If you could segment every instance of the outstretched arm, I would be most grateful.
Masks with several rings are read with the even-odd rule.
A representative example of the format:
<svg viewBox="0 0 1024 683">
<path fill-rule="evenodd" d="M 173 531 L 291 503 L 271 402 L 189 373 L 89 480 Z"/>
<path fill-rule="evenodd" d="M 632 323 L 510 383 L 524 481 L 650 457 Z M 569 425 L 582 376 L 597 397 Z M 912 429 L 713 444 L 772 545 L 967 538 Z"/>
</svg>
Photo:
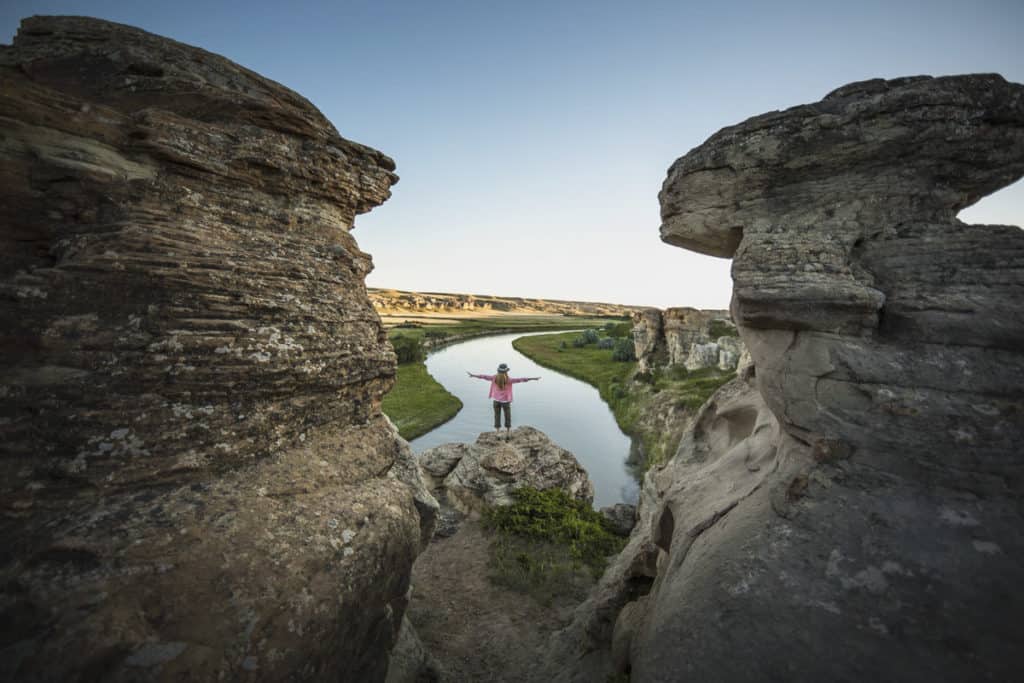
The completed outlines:
<svg viewBox="0 0 1024 683">
<path fill-rule="evenodd" d="M 494 376 L 492 375 L 484 375 L 474 374 L 467 371 L 467 375 L 473 378 L 483 379 L 489 381 L 493 380 Z"/>
<path fill-rule="evenodd" d="M 523 378 L 511 378 L 511 383 L 521 383 L 531 381 L 535 381 L 540 379 L 540 377 L 527 377 Z"/>
</svg>

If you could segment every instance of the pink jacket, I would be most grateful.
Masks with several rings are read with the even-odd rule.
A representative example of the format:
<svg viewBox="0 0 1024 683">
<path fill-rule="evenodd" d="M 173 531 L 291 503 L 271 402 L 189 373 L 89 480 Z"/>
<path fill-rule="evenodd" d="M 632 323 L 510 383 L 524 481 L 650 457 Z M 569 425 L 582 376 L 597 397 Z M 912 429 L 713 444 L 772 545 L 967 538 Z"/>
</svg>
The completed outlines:
<svg viewBox="0 0 1024 683">
<path fill-rule="evenodd" d="M 525 382 L 535 378 L 509 378 L 510 382 L 502 390 L 494 381 L 496 375 L 479 375 L 471 374 L 470 376 L 481 379 L 487 380 L 491 382 L 489 394 L 489 398 L 501 402 L 511 402 L 513 399 L 513 384 Z"/>
</svg>

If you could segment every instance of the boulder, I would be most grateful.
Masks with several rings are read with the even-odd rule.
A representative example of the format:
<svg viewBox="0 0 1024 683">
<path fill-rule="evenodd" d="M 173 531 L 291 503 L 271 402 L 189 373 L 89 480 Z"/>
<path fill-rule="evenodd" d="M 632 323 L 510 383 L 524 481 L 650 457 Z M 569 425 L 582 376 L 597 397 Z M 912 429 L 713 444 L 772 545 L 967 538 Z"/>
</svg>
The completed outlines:
<svg viewBox="0 0 1024 683">
<path fill-rule="evenodd" d="M 612 506 L 608 506 L 604 507 L 599 510 L 600 514 L 607 520 L 610 529 L 617 535 L 624 537 L 628 537 L 635 525 L 636 521 L 636 506 L 624 503 L 618 503 Z"/>
<path fill-rule="evenodd" d="M 405 609 L 411 566 L 432 528 L 436 503 L 423 488 L 410 451 L 380 411 L 380 399 L 394 381 L 395 357 L 363 285 L 372 263 L 350 234 L 355 216 L 385 201 L 396 178 L 389 157 L 343 138 L 316 108 L 292 91 L 217 55 L 125 26 L 83 17 L 35 17 L 24 20 L 12 45 L 0 47 L 0 340 L 0 497 L 4 555 L 0 568 L 0 619 L 5 626 L 0 676 L 5 680 L 381 680 Z"/>
<path fill-rule="evenodd" d="M 508 439 L 493 432 L 482 433 L 474 444 L 453 443 L 440 445 L 426 451 L 418 458 L 423 477 L 431 491 L 464 513 L 481 511 L 484 506 L 508 505 L 513 502 L 512 491 L 528 486 L 539 490 L 559 488 L 579 500 L 589 503 L 593 501 L 594 489 L 586 472 L 572 453 L 551 441 L 543 432 L 528 426 L 522 426 L 512 430 Z"/>
<path fill-rule="evenodd" d="M 1024 671 L 1019 654 L 1024 545 L 1022 516 L 1024 408 L 1024 232 L 1013 226 L 969 226 L 955 219 L 957 211 L 1024 175 L 1024 87 L 993 75 L 867 81 L 840 88 L 816 103 L 762 115 L 723 130 L 673 164 L 661 193 L 664 241 L 708 254 L 734 258 L 732 313 L 753 363 L 709 400 L 668 466 L 647 474 L 631 541 L 551 651 L 562 680 L 598 680 L 616 671 L 629 673 L 630 681 L 867 680 L 930 681 L 1018 680 Z"/>
</svg>

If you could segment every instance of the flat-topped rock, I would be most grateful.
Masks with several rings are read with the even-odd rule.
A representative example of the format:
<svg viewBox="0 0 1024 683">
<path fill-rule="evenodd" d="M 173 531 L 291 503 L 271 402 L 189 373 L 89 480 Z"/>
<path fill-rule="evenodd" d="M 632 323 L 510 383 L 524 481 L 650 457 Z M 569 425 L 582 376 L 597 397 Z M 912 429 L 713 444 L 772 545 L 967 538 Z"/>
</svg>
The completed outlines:
<svg viewBox="0 0 1024 683">
<path fill-rule="evenodd" d="M 524 425 L 512 430 L 507 441 L 503 431 L 500 436 L 492 432 L 482 433 L 474 444 L 456 443 L 444 444 L 425 451 L 418 460 L 428 488 L 463 512 L 480 511 L 484 506 L 507 505 L 513 502 L 512 491 L 528 486 L 539 490 L 559 488 L 575 498 L 589 503 L 593 501 L 594 489 L 588 475 L 572 453 L 551 441 L 542 431 Z"/>
</svg>

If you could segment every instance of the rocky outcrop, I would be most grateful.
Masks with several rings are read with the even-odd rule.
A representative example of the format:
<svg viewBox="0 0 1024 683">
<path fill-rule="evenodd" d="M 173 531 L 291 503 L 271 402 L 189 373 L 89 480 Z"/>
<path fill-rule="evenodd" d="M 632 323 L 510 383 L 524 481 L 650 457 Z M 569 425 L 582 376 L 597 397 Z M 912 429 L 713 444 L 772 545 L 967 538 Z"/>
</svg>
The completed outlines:
<svg viewBox="0 0 1024 683">
<path fill-rule="evenodd" d="M 474 444 L 456 443 L 444 444 L 425 451 L 418 459 L 424 480 L 431 492 L 464 513 L 481 511 L 484 506 L 508 505 L 513 502 L 512 492 L 524 486 L 540 490 L 560 488 L 576 499 L 589 503 L 593 501 L 594 489 L 586 472 L 572 453 L 554 443 L 543 432 L 524 425 L 512 430 L 508 439 L 493 432 L 482 433 Z"/>
<path fill-rule="evenodd" d="M 696 370 L 706 368 L 718 368 L 725 371 L 735 370 L 745 350 L 727 311 L 700 310 L 691 308 L 670 308 L 663 311 L 651 308 L 632 314 L 634 344 L 640 372 L 647 372 L 658 368 L 683 367 L 687 370 Z"/>
<path fill-rule="evenodd" d="M 392 385 L 396 361 L 362 283 L 372 264 L 349 233 L 355 215 L 385 201 L 396 178 L 390 158 L 340 137 L 329 121 L 301 96 L 219 56 L 122 25 L 84 18 L 36 17 L 25 20 L 12 45 L 0 48 L 0 340 L 0 450 L 3 559 L 0 566 L 4 680 L 382 679 L 403 614 L 413 559 L 429 535 L 434 501 L 421 487 L 411 453 L 379 411 L 380 398 Z"/>
<path fill-rule="evenodd" d="M 716 134 L 673 165 L 661 193 L 664 240 L 705 253 L 734 258 L 732 314 L 755 365 L 710 399 L 670 465 L 647 476 L 631 541 L 555 649 L 561 663 L 579 657 L 562 678 L 588 681 L 614 670 L 630 672 L 630 680 L 874 680 L 929 681 L 1018 680 L 1024 671 L 1019 652 L 1019 616 L 1024 613 L 1021 518 L 1024 418 L 1024 233 L 1016 227 L 964 225 L 956 212 L 1024 174 L 1024 87 L 984 75 L 860 82 L 839 89 L 817 103 L 754 118 Z"/>
<path fill-rule="evenodd" d="M 418 315 L 468 314 L 489 315 L 496 314 L 594 316 L 627 316 L 641 308 L 635 306 L 590 302 L 582 302 L 466 294 L 413 292 L 385 289 L 368 289 L 370 299 L 380 314 L 389 316 Z"/>
</svg>

